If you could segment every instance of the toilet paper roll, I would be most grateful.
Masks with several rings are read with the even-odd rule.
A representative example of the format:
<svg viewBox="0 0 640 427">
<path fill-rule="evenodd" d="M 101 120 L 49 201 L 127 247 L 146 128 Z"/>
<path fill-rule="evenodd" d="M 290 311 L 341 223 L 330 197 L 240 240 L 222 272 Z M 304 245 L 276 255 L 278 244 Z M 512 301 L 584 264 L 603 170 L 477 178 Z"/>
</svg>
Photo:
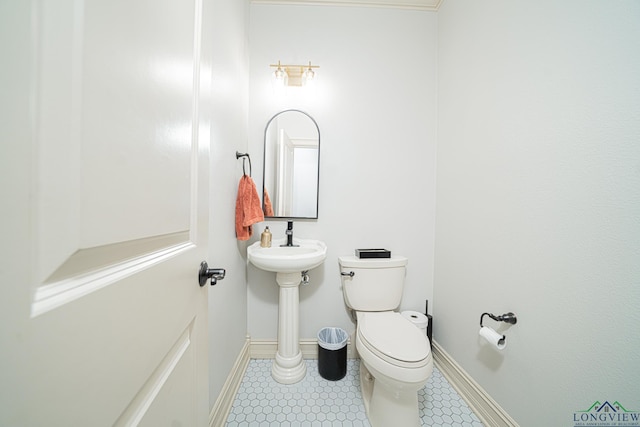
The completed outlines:
<svg viewBox="0 0 640 427">
<path fill-rule="evenodd" d="M 481 327 L 479 334 L 482 337 L 486 340 L 496 348 L 500 350 L 504 349 L 506 345 L 505 341 L 506 337 L 498 333 L 493 329 L 489 327 Z"/>
<path fill-rule="evenodd" d="M 420 329 L 426 331 L 428 324 L 428 317 L 423 314 L 419 312 L 413 311 L 407 311 L 409 310 L 401 312 L 401 315 L 410 321 L 416 326 Z"/>
</svg>

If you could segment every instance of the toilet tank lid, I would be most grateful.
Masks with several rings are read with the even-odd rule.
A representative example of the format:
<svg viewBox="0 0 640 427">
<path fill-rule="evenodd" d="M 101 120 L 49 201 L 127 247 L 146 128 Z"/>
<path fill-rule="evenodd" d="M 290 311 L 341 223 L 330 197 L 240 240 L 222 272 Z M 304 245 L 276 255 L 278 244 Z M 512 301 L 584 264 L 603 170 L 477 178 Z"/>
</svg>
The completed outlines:
<svg viewBox="0 0 640 427">
<path fill-rule="evenodd" d="M 390 258 L 370 258 L 362 259 L 352 255 L 348 256 L 344 256 L 338 257 L 339 264 L 341 267 L 352 268 L 385 268 L 406 266 L 408 259 L 402 256 L 393 256 Z"/>
</svg>

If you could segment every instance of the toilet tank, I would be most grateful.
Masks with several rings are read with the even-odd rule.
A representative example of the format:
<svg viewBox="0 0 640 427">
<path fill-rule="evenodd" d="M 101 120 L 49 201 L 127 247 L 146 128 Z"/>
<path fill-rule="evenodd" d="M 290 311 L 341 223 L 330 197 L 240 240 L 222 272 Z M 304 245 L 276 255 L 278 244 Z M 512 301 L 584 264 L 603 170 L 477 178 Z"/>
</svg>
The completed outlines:
<svg viewBox="0 0 640 427">
<path fill-rule="evenodd" d="M 402 295 L 407 262 L 407 258 L 398 256 L 389 258 L 363 259 L 352 256 L 338 257 L 340 269 L 342 286 L 345 302 L 347 306 L 357 311 L 384 311 L 393 310 L 399 307 Z"/>
</svg>

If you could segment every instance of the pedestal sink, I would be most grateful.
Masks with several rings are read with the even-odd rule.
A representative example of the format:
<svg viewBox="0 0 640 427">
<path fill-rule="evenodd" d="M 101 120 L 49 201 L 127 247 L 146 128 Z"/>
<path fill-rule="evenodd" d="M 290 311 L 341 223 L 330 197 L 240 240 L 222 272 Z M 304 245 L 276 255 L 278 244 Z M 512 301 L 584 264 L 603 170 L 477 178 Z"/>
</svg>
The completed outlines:
<svg viewBox="0 0 640 427">
<path fill-rule="evenodd" d="M 306 370 L 299 344 L 299 287 L 303 271 L 309 270 L 321 265 L 326 257 L 327 246 L 322 242 L 317 240 L 299 239 L 294 238 L 293 243 L 299 246 L 283 247 L 279 246 L 285 243 L 285 239 L 275 239 L 270 248 L 262 248 L 259 241 L 247 247 L 248 260 L 259 269 L 276 273 L 276 281 L 279 286 L 278 337 L 278 348 L 272 368 L 272 377 L 278 382 L 284 384 L 293 384 L 303 379 L 306 374 Z"/>
</svg>

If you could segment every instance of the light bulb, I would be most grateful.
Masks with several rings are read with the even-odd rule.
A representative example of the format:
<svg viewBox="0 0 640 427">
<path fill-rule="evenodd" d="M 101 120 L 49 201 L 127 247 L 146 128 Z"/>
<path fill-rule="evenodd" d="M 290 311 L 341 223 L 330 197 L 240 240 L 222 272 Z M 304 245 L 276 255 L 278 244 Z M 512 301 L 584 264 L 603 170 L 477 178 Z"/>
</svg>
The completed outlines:
<svg viewBox="0 0 640 427">
<path fill-rule="evenodd" d="M 286 85 L 286 81 L 288 77 L 287 73 L 281 66 L 280 61 L 278 61 L 278 65 L 276 70 L 273 72 L 273 76 L 275 80 L 276 86 L 284 86 Z"/>
<path fill-rule="evenodd" d="M 312 69 L 310 63 L 308 68 L 304 71 L 302 76 L 303 80 L 303 84 L 307 85 L 308 84 L 312 83 L 315 78 L 315 73 Z"/>
<path fill-rule="evenodd" d="M 276 79 L 284 79 L 284 72 L 281 68 L 277 68 L 274 72 L 273 74 Z"/>
</svg>

